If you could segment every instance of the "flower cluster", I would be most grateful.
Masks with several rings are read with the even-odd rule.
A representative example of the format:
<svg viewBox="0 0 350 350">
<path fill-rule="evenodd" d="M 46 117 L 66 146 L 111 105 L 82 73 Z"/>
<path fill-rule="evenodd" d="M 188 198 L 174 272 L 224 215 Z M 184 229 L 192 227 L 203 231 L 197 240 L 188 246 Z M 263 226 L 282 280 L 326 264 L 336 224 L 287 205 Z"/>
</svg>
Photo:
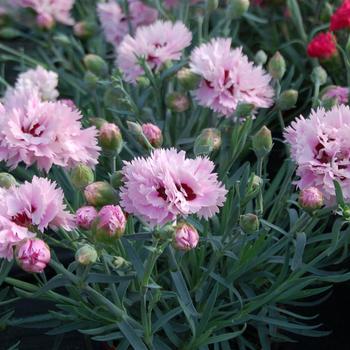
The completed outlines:
<svg viewBox="0 0 350 350">
<path fill-rule="evenodd" d="M 107 41 L 116 47 L 122 40 L 129 31 L 129 24 L 134 32 L 138 26 L 148 25 L 154 22 L 158 16 L 158 12 L 150 7 L 137 0 L 128 0 L 128 15 L 125 14 L 117 2 L 113 0 L 97 4 L 97 12 Z"/>
<path fill-rule="evenodd" d="M 333 33 L 329 32 L 325 33 L 320 33 L 315 36 L 312 41 L 308 44 L 307 48 L 307 52 L 310 57 L 313 57 L 323 59 L 329 59 L 337 53 L 336 40 L 336 39 Z"/>
<path fill-rule="evenodd" d="M 72 167 L 79 163 L 95 166 L 99 153 L 99 148 L 97 144 L 97 131 L 94 126 L 83 130 L 80 120 L 82 116 L 78 109 L 70 107 L 67 103 L 58 101 L 45 101 L 45 99 L 54 100 L 58 96 L 57 89 L 57 75 L 39 67 L 35 70 L 30 70 L 20 76 L 14 88 L 9 89 L 4 98 L 3 103 L 0 107 L 0 160 L 6 161 L 7 165 L 12 168 L 17 167 L 20 162 L 24 162 L 26 166 L 36 164 L 39 169 L 43 169 L 48 172 L 53 164 L 65 167 Z"/>
<path fill-rule="evenodd" d="M 126 35 L 117 50 L 117 64 L 123 73 L 125 81 L 135 83 L 138 77 L 144 75 L 144 69 L 138 60 L 143 59 L 150 69 L 157 71 L 167 62 L 181 59 L 182 50 L 190 45 L 192 38 L 192 34 L 183 23 L 179 22 L 173 23 L 169 21 L 165 21 L 157 20 L 153 25 L 139 27 L 136 31 L 134 37 L 130 35 Z"/>
<path fill-rule="evenodd" d="M 344 105 L 340 105 L 332 108 L 329 112 L 321 108 L 311 113 L 310 117 L 306 119 L 302 116 L 294 122 L 285 130 L 285 137 L 291 148 L 292 157 L 298 165 L 297 174 L 301 179 L 297 182 L 299 188 L 304 189 L 310 187 L 314 187 L 320 190 L 328 203 L 332 203 L 335 199 L 334 180 L 338 181 L 342 186 L 344 196 L 348 201 L 350 197 L 350 140 L 348 136 L 350 129 L 350 108 Z"/>
<path fill-rule="evenodd" d="M 231 39 L 218 38 L 211 41 L 207 44 L 203 44 L 194 50 L 191 55 L 190 62 L 190 66 L 193 72 L 201 76 L 201 80 L 199 88 L 195 92 L 195 97 L 199 104 L 203 106 L 208 107 L 222 115 L 229 116 L 233 114 L 240 103 L 247 103 L 252 104 L 257 108 L 266 108 L 272 105 L 273 101 L 274 92 L 272 88 L 269 84 L 271 77 L 265 72 L 261 66 L 254 66 L 242 52 L 241 48 L 231 49 Z"/>
<path fill-rule="evenodd" d="M 213 172 L 215 164 L 208 159 L 200 157 L 193 159 L 186 158 L 184 150 L 179 152 L 175 149 L 160 149 L 154 151 L 149 158 L 137 158 L 130 162 L 126 162 L 122 170 L 124 177 L 124 186 L 120 189 L 121 205 L 125 208 L 126 212 L 134 214 L 151 225 L 163 225 L 176 219 L 178 215 L 183 216 L 194 214 L 207 219 L 218 213 L 219 209 L 224 203 L 227 191 L 217 179 L 217 175 Z"/>
<path fill-rule="evenodd" d="M 330 30 L 335 31 L 347 28 L 350 28 L 350 0 L 344 0 L 342 4 L 334 13 L 331 18 L 330 29 Z"/>
</svg>

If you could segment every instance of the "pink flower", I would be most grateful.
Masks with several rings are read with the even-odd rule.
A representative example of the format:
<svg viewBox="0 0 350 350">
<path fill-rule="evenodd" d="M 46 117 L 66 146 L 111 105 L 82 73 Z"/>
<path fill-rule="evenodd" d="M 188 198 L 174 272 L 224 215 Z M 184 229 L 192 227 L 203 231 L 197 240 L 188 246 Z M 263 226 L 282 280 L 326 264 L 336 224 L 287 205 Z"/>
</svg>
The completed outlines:
<svg viewBox="0 0 350 350">
<path fill-rule="evenodd" d="M 322 192 L 328 204 L 335 202 L 335 193 L 333 180 L 337 180 L 341 184 L 346 201 L 350 199 L 350 140 L 349 136 L 350 130 L 350 110 L 348 106 L 341 105 L 332 108 L 329 112 L 321 108 L 312 111 L 308 119 L 301 116 L 286 129 L 284 135 L 291 148 L 291 155 L 298 165 L 297 174 L 301 179 L 296 183 L 301 190 L 311 187 L 315 187 Z"/>
<path fill-rule="evenodd" d="M 17 98 L 18 100 L 18 92 L 21 91 L 23 92 L 21 93 L 32 94 L 36 91 L 39 96 L 42 100 L 55 101 L 59 95 L 57 90 L 58 82 L 58 77 L 57 73 L 47 70 L 40 66 L 35 69 L 30 69 L 25 72 L 21 73 L 18 77 L 14 88 L 10 88 L 6 91 L 4 99 L 4 104 L 18 105 Z M 13 98 L 16 101 L 12 101 Z"/>
<path fill-rule="evenodd" d="M 86 206 L 78 209 L 75 216 L 75 221 L 77 225 L 78 226 L 84 229 L 90 230 L 92 223 L 96 218 L 97 214 L 97 210 L 92 206 Z"/>
<path fill-rule="evenodd" d="M 329 87 L 328 87 L 322 97 L 322 99 L 336 99 L 338 104 L 348 104 L 349 96 L 349 88 L 347 87 L 335 86 L 331 86 Z"/>
<path fill-rule="evenodd" d="M 109 205 L 102 207 L 97 216 L 95 222 L 96 222 L 95 229 L 96 235 L 98 239 L 109 239 L 120 238 L 123 234 L 125 230 L 126 224 L 126 218 L 120 206 L 116 205 Z"/>
<path fill-rule="evenodd" d="M 60 99 L 59 101 L 69 107 L 73 110 L 78 109 L 75 103 L 72 99 Z"/>
<path fill-rule="evenodd" d="M 175 233 L 173 239 L 173 243 L 174 247 L 180 250 L 187 251 L 194 249 L 198 245 L 199 239 L 199 235 L 197 231 L 193 226 L 186 223 L 179 223 L 181 224 L 177 225 Z"/>
<path fill-rule="evenodd" d="M 79 120 L 83 117 L 77 109 L 73 110 L 62 102 L 41 102 L 39 97 L 34 91 L 31 95 L 26 91 L 16 91 L 11 98 L 5 101 L 5 108 L 0 108 L 0 160 L 6 161 L 8 166 L 15 168 L 22 161 L 28 166 L 36 163 L 39 169 L 49 170 L 53 164 L 65 167 L 72 167 L 79 163 L 94 166 L 97 162 L 99 148 L 97 144 L 97 130 L 93 127 L 84 130 Z"/>
<path fill-rule="evenodd" d="M 149 158 L 137 158 L 130 162 L 126 162 L 122 170 L 124 177 L 124 186 L 120 190 L 121 204 L 128 213 L 134 214 L 151 225 L 163 225 L 174 220 L 179 215 L 185 216 L 191 214 L 197 214 L 198 217 L 207 219 L 219 212 L 219 207 L 223 206 L 227 192 L 223 185 L 217 180 L 217 174 L 213 172 L 215 164 L 206 158 L 186 159 L 184 151 L 178 151 L 173 148 L 168 150 L 164 149 L 155 150 Z"/>
<path fill-rule="evenodd" d="M 18 264 L 23 270 L 27 272 L 38 273 L 42 272 L 50 261 L 51 257 L 50 250 L 48 246 L 45 242 L 41 240 L 36 238 L 32 238 L 25 241 L 18 246 L 16 250 L 16 260 Z"/>
<path fill-rule="evenodd" d="M 0 258 L 5 258 L 9 261 L 13 259 L 13 250 L 15 246 L 25 239 L 30 238 L 36 236 L 27 230 L 27 228 L 19 226 L 4 217 L 0 215 Z"/>
<path fill-rule="evenodd" d="M 27 7 L 32 9 L 38 14 L 38 19 L 43 17 L 47 18 L 51 17 L 58 22 L 68 25 L 73 25 L 74 21 L 70 15 L 70 12 L 74 5 L 75 0 L 20 0 L 16 2 L 22 7 Z"/>
<path fill-rule="evenodd" d="M 137 0 L 129 0 L 129 17 L 124 13 L 118 3 L 114 0 L 110 0 L 105 3 L 99 3 L 97 6 L 97 12 L 106 38 L 108 42 L 115 46 L 117 46 L 129 31 L 129 21 L 132 29 L 134 30 L 141 25 L 148 25 L 152 23 L 156 20 L 158 15 L 157 11 Z"/>
<path fill-rule="evenodd" d="M 138 61 L 142 57 L 152 70 L 159 70 L 167 61 L 176 60 L 180 60 L 183 49 L 190 45 L 192 38 L 192 34 L 183 23 L 179 22 L 173 23 L 169 21 L 164 22 L 160 20 L 149 26 L 144 26 L 137 29 L 134 37 L 127 34 L 117 50 L 118 55 L 117 60 L 117 64 L 124 74 L 124 77 L 126 81 L 135 83 L 137 78 L 143 75 L 143 69 Z"/>
<path fill-rule="evenodd" d="M 142 131 L 144 135 L 152 146 L 155 147 L 159 147 L 163 144 L 163 139 L 162 132 L 158 126 L 151 123 L 146 123 L 142 125 Z"/>
<path fill-rule="evenodd" d="M 242 48 L 231 49 L 231 39 L 218 38 L 212 40 L 207 44 L 203 44 L 194 50 L 191 55 L 190 62 L 190 67 L 192 71 L 202 77 L 199 88 L 195 92 L 195 97 L 199 104 L 223 115 L 228 116 L 232 115 L 235 111 L 239 103 L 247 103 L 252 104 L 257 108 L 267 108 L 271 106 L 273 102 L 274 91 L 269 84 L 271 77 L 265 72 L 261 66 L 254 66 L 242 52 Z"/>
<path fill-rule="evenodd" d="M 302 207 L 308 210 L 313 210 L 322 207 L 323 203 L 323 196 L 322 192 L 318 189 L 314 187 L 304 188 L 300 193 L 299 198 L 299 202 L 301 206 Z"/>
<path fill-rule="evenodd" d="M 6 191 L 4 200 L 5 206 L 0 206 L 1 210 L 0 214 L 17 225 L 25 228 L 34 227 L 42 232 L 47 228 L 55 229 L 62 228 L 69 231 L 74 227 L 74 219 L 73 215 L 66 211 L 66 206 L 64 203 L 64 195 L 61 189 L 56 188 L 56 183 L 50 181 L 44 178 L 39 178 L 34 176 L 31 183 L 27 182 L 17 187 L 14 186 Z"/>
<path fill-rule="evenodd" d="M 49 29 L 53 28 L 55 24 L 55 20 L 54 20 L 53 16 L 47 13 L 42 13 L 37 16 L 37 24 L 40 28 Z"/>
</svg>

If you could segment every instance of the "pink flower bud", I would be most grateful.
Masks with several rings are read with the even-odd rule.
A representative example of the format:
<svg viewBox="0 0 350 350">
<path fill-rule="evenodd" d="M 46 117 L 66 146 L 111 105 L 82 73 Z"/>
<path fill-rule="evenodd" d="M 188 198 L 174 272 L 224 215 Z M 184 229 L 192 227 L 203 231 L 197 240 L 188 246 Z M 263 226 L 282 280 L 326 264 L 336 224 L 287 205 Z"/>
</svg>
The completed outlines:
<svg viewBox="0 0 350 350">
<path fill-rule="evenodd" d="M 324 202 L 323 199 L 323 195 L 321 191 L 314 187 L 311 187 L 304 189 L 300 192 L 299 199 L 299 203 L 301 207 L 307 210 L 314 210 L 322 207 Z"/>
<path fill-rule="evenodd" d="M 99 181 L 91 184 L 86 187 L 84 191 L 84 195 L 88 203 L 93 206 L 100 207 L 105 205 L 110 204 L 116 203 L 117 199 L 117 195 L 115 191 L 109 183 L 103 181 Z"/>
<path fill-rule="evenodd" d="M 152 146 L 157 148 L 161 146 L 163 142 L 163 139 L 162 132 L 159 127 L 151 123 L 147 123 L 142 125 L 142 131 L 144 135 Z"/>
<path fill-rule="evenodd" d="M 54 19 L 51 15 L 46 13 L 42 13 L 37 16 L 37 23 L 40 28 L 47 29 L 53 29 L 51 28 L 55 25 L 55 21 Z"/>
<path fill-rule="evenodd" d="M 183 112 L 189 109 L 190 107 L 190 101 L 186 94 L 181 93 L 177 92 L 173 92 L 167 96 L 166 101 L 168 108 L 175 112 Z"/>
<path fill-rule="evenodd" d="M 48 246 L 45 242 L 41 240 L 36 238 L 32 238 L 25 241 L 17 246 L 15 254 L 16 254 L 16 260 L 18 264 L 24 271 L 29 272 L 38 273 L 43 271 L 49 262 L 51 258 L 50 250 Z"/>
<path fill-rule="evenodd" d="M 76 224 L 81 228 L 89 230 L 91 228 L 92 222 L 96 219 L 97 215 L 98 214 L 96 209 L 92 206 L 86 206 L 78 209 L 75 216 Z"/>
<path fill-rule="evenodd" d="M 120 238 L 123 234 L 125 230 L 126 224 L 126 219 L 125 215 L 119 205 L 107 205 L 102 208 L 99 212 L 93 225 L 93 229 L 97 239 L 101 241 L 106 241 Z"/>
<path fill-rule="evenodd" d="M 119 153 L 121 151 L 122 145 L 122 136 L 119 128 L 116 124 L 106 122 L 101 126 L 99 136 L 99 140 L 102 147 L 104 151 L 110 151 Z"/>
<path fill-rule="evenodd" d="M 177 225 L 175 233 L 173 239 L 173 244 L 175 248 L 180 250 L 187 251 L 188 251 L 195 248 L 198 244 L 199 240 L 199 235 L 196 229 L 191 225 L 187 223 L 179 223 L 181 224 Z"/>
</svg>

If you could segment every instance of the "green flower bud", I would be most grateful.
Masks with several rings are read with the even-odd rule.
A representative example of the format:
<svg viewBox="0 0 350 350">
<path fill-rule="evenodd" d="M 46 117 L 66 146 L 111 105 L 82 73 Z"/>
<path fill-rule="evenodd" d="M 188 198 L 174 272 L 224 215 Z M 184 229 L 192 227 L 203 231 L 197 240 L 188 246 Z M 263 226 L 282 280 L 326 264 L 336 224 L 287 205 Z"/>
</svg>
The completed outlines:
<svg viewBox="0 0 350 350">
<path fill-rule="evenodd" d="M 88 21 L 80 21 L 75 24 L 73 28 L 74 33 L 78 38 L 85 39 L 89 38 L 95 33 L 96 29 L 96 25 L 94 22 Z"/>
<path fill-rule="evenodd" d="M 254 192 L 255 192 L 260 189 L 263 184 L 263 179 L 260 177 L 254 174 L 252 174 L 249 180 L 248 186 L 247 193 L 250 194 Z"/>
<path fill-rule="evenodd" d="M 254 59 L 255 63 L 259 65 L 263 65 L 267 62 L 268 58 L 267 54 L 262 50 L 259 50 L 255 55 Z"/>
<path fill-rule="evenodd" d="M 116 256 L 113 261 L 113 265 L 114 265 L 116 269 L 129 269 L 127 268 L 131 267 L 131 263 L 120 256 Z"/>
<path fill-rule="evenodd" d="M 221 145 L 221 134 L 220 130 L 213 128 L 205 128 L 207 129 L 203 129 L 199 136 L 196 139 L 194 145 L 194 152 L 196 156 L 201 155 L 208 155 L 213 151 L 215 151 L 219 149 Z"/>
<path fill-rule="evenodd" d="M 150 82 L 148 78 L 144 76 L 140 76 L 142 77 L 138 77 L 136 81 L 137 81 L 138 86 L 142 88 L 148 88 L 146 87 L 150 86 Z"/>
<path fill-rule="evenodd" d="M 108 66 L 105 60 L 99 56 L 94 54 L 88 54 L 83 59 L 85 67 L 91 72 L 100 77 L 106 76 L 108 73 Z"/>
<path fill-rule="evenodd" d="M 298 99 L 298 91 L 292 89 L 282 92 L 277 103 L 278 104 L 278 108 L 283 111 L 292 109 L 293 108 L 294 108 L 296 103 Z"/>
<path fill-rule="evenodd" d="M 100 182 L 95 182 L 87 186 L 84 191 L 84 195 L 88 204 L 93 206 L 100 207 L 105 205 L 117 203 L 118 199 L 117 194 L 113 188 L 109 183 L 102 181 L 98 181 Z"/>
<path fill-rule="evenodd" d="M 72 169 L 70 176 L 73 184 L 77 189 L 83 189 L 94 181 L 94 173 L 91 168 L 86 165 L 82 164 L 78 165 Z"/>
<path fill-rule="evenodd" d="M 53 40 L 59 44 L 63 45 L 64 46 L 69 46 L 71 45 L 71 41 L 67 35 L 61 33 L 56 35 L 53 38 Z"/>
<path fill-rule="evenodd" d="M 229 10 L 232 17 L 232 18 L 236 19 L 241 17 L 244 13 L 246 13 L 250 5 L 250 1 L 248 0 L 230 0 L 230 5 Z"/>
<path fill-rule="evenodd" d="M 207 9 L 210 13 L 211 12 L 217 9 L 219 4 L 219 0 L 207 0 Z"/>
<path fill-rule="evenodd" d="M 240 221 L 239 223 L 242 230 L 246 233 L 252 233 L 256 232 L 259 228 L 259 221 L 258 217 L 255 214 L 249 213 L 240 216 Z"/>
<path fill-rule="evenodd" d="M 134 136 L 139 137 L 143 135 L 143 132 L 142 127 L 139 123 L 128 121 L 127 120 L 127 125 L 129 130 Z"/>
<path fill-rule="evenodd" d="M 0 174 L 0 188 L 5 188 L 7 189 L 13 186 L 16 186 L 17 184 L 17 183 L 16 179 L 12 175 L 8 173 L 3 172 L 1 173 Z"/>
<path fill-rule="evenodd" d="M 238 118 L 245 118 L 251 116 L 255 108 L 254 104 L 246 103 L 239 103 L 237 107 L 235 112 L 235 116 Z"/>
<path fill-rule="evenodd" d="M 327 81 L 327 77 L 328 79 L 327 72 L 320 66 L 318 66 L 314 68 L 312 72 L 311 77 L 312 82 L 316 84 L 317 83 L 321 85 L 321 86 L 325 84 Z"/>
<path fill-rule="evenodd" d="M 106 122 L 102 124 L 100 128 L 99 137 L 99 142 L 103 150 L 109 152 L 114 152 L 118 154 L 119 154 L 123 146 L 123 141 L 121 133 L 119 128 L 116 124 Z"/>
<path fill-rule="evenodd" d="M 89 71 L 87 71 L 84 76 L 84 81 L 87 87 L 92 90 L 95 89 L 96 89 L 99 78 L 93 73 Z"/>
<path fill-rule="evenodd" d="M 93 125 L 98 129 L 100 129 L 101 128 L 103 124 L 107 123 L 107 121 L 105 119 L 96 117 L 91 117 L 90 119 L 89 117 L 89 122 Z"/>
<path fill-rule="evenodd" d="M 274 79 L 279 80 L 283 77 L 286 71 L 286 63 L 284 57 L 277 51 L 271 59 L 269 60 L 268 65 L 268 71 L 269 73 Z"/>
<path fill-rule="evenodd" d="M 96 262 L 98 257 L 96 249 L 93 246 L 86 244 L 84 245 L 78 249 L 75 255 L 75 260 L 80 264 L 86 266 L 92 264 Z"/>
<path fill-rule="evenodd" d="M 194 73 L 188 68 L 182 68 L 182 69 L 178 71 L 176 76 L 177 80 L 179 83 L 186 91 L 195 90 L 198 86 L 201 79 L 200 76 Z"/>
<path fill-rule="evenodd" d="M 9 40 L 15 39 L 21 36 L 21 32 L 18 30 L 14 28 L 10 27 L 5 27 L 0 29 L 0 38 L 4 39 Z"/>
<path fill-rule="evenodd" d="M 188 97 L 184 94 L 178 92 L 174 92 L 170 94 L 169 94 L 166 99 L 166 104 L 170 110 L 174 111 L 175 112 L 183 112 L 189 109 L 190 105 L 190 102 Z"/>
<path fill-rule="evenodd" d="M 121 171 L 117 171 L 112 174 L 111 174 L 110 178 L 110 182 L 111 186 L 115 189 L 119 189 L 122 186 L 123 182 L 123 175 Z"/>
<path fill-rule="evenodd" d="M 257 157 L 260 158 L 264 157 L 269 154 L 273 146 L 271 131 L 265 126 L 263 126 L 252 138 L 252 143 L 253 149 Z"/>
</svg>

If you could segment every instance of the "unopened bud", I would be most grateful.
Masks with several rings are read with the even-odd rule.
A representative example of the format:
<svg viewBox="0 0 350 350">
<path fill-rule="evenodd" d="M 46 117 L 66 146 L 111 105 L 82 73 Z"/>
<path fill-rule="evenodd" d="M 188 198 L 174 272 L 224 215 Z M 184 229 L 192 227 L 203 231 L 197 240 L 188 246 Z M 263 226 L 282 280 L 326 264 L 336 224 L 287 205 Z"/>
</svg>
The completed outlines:
<svg viewBox="0 0 350 350">
<path fill-rule="evenodd" d="M 198 245 L 199 241 L 199 235 L 196 229 L 196 228 L 189 224 L 184 222 L 183 222 L 181 223 L 180 223 L 176 226 L 175 231 L 173 238 L 173 245 L 176 249 L 184 251 L 188 251 L 194 249 Z"/>
<path fill-rule="evenodd" d="M 263 126 L 252 138 L 252 143 L 253 149 L 257 157 L 260 158 L 264 157 L 269 154 L 273 146 L 271 131 L 265 126 Z"/>
<path fill-rule="evenodd" d="M 108 122 L 105 119 L 96 117 L 92 117 L 88 119 L 92 126 L 93 125 L 98 129 L 100 129 L 103 125 L 104 124 Z"/>
<path fill-rule="evenodd" d="M 311 75 L 311 79 L 313 83 L 317 83 L 321 85 L 321 86 L 325 84 L 327 81 L 327 77 L 328 79 L 327 72 L 320 66 L 318 66 L 314 68 Z"/>
<path fill-rule="evenodd" d="M 298 91 L 294 90 L 295 89 L 291 89 L 283 92 L 281 94 L 278 100 L 277 105 L 278 103 L 278 108 L 283 111 L 292 109 L 293 108 L 294 108 L 296 103 L 298 99 Z"/>
<path fill-rule="evenodd" d="M 96 262 L 98 257 L 96 249 L 92 246 L 88 244 L 84 245 L 78 249 L 75 255 L 75 260 L 80 264 L 86 266 L 92 264 Z"/>
<path fill-rule="evenodd" d="M 249 180 L 247 193 L 249 194 L 255 192 L 256 192 L 260 189 L 263 184 L 263 179 L 260 177 L 254 174 L 252 174 Z"/>
<path fill-rule="evenodd" d="M 136 79 L 137 83 L 137 85 L 141 88 L 146 88 L 150 86 L 150 81 L 147 77 L 143 76 L 141 76 Z"/>
<path fill-rule="evenodd" d="M 59 44 L 63 45 L 64 46 L 70 46 L 71 44 L 71 42 L 68 36 L 64 34 L 60 33 L 53 37 L 53 40 Z"/>
<path fill-rule="evenodd" d="M 219 149 L 221 145 L 221 134 L 220 130 L 213 128 L 205 128 L 207 129 L 203 129 L 199 136 L 196 139 L 194 145 L 194 153 L 196 156 L 201 155 L 209 155 L 210 153 Z"/>
<path fill-rule="evenodd" d="M 75 36 L 82 39 L 86 39 L 92 36 L 94 33 L 96 29 L 96 27 L 95 23 L 87 21 L 80 21 L 75 24 L 73 28 Z"/>
<path fill-rule="evenodd" d="M 230 6 L 228 11 L 230 11 L 231 17 L 235 19 L 239 18 L 245 13 L 246 13 L 250 5 L 250 1 L 248 0 L 230 0 Z"/>
<path fill-rule="evenodd" d="M 84 195 L 87 202 L 91 205 L 98 207 L 109 204 L 113 204 L 117 202 L 118 198 L 116 193 L 112 186 L 108 183 L 103 181 L 98 181 L 100 182 L 95 182 L 87 186 L 84 191 Z"/>
<path fill-rule="evenodd" d="M 163 141 L 163 137 L 161 129 L 158 126 L 151 123 L 144 123 L 146 124 L 142 124 L 142 130 L 143 134 L 151 145 L 156 148 L 158 148 L 162 145 Z"/>
<path fill-rule="evenodd" d="M 96 89 L 99 79 L 95 74 L 89 71 L 87 71 L 84 76 L 84 81 L 87 87 L 92 90 L 95 89 Z"/>
<path fill-rule="evenodd" d="M 101 57 L 97 55 L 93 54 L 88 54 L 83 59 L 85 67 L 91 72 L 95 74 L 96 76 L 101 77 L 106 76 L 108 73 L 108 66 L 105 60 Z"/>
<path fill-rule="evenodd" d="M 189 109 L 190 105 L 190 102 L 188 96 L 184 94 L 178 92 L 174 92 L 170 94 L 169 94 L 166 99 L 166 103 L 169 109 L 175 112 L 183 112 Z"/>
<path fill-rule="evenodd" d="M 0 29 L 0 38 L 4 39 L 9 40 L 17 38 L 21 36 L 21 32 L 18 30 L 14 28 L 10 27 L 5 27 Z"/>
<path fill-rule="evenodd" d="M 122 136 L 119 128 L 116 124 L 106 122 L 101 125 L 99 132 L 99 142 L 103 150 L 109 152 L 114 152 L 118 154 L 119 154 L 122 148 L 123 144 Z"/>
<path fill-rule="evenodd" d="M 248 117 L 251 116 L 255 108 L 254 104 L 248 103 L 239 103 L 235 111 L 235 116 L 240 119 L 243 118 L 243 119 Z"/>
<path fill-rule="evenodd" d="M 240 216 L 240 226 L 245 233 L 252 233 L 256 232 L 259 228 L 259 221 L 258 217 L 255 214 L 249 213 Z"/>
<path fill-rule="evenodd" d="M 111 186 L 115 189 L 119 189 L 122 186 L 123 182 L 123 173 L 120 171 L 115 171 L 110 177 L 110 182 Z"/>
<path fill-rule="evenodd" d="M 5 188 L 7 189 L 13 186 L 16 186 L 17 184 L 17 182 L 15 178 L 11 174 L 3 172 L 4 173 L 0 173 L 0 188 Z"/>
<path fill-rule="evenodd" d="M 48 30 L 52 29 L 55 25 L 55 20 L 52 15 L 46 13 L 42 13 L 37 16 L 36 20 L 38 27 Z"/>
<path fill-rule="evenodd" d="M 191 69 L 187 68 L 182 68 L 182 69 L 178 71 L 176 76 L 177 80 L 182 87 L 187 91 L 194 90 L 197 88 L 200 81 L 200 76 L 192 72 Z"/>
<path fill-rule="evenodd" d="M 207 11 L 210 12 L 211 12 L 217 9 L 219 4 L 219 0 L 207 0 Z"/>
<path fill-rule="evenodd" d="M 314 187 L 310 187 L 300 191 L 299 198 L 299 203 L 302 208 L 306 210 L 313 210 L 321 208 L 324 204 L 323 195 L 321 191 Z"/>
<path fill-rule="evenodd" d="M 268 58 L 267 54 L 262 50 L 259 50 L 255 55 L 254 59 L 255 63 L 259 65 L 263 65 L 267 62 Z"/>
<path fill-rule="evenodd" d="M 86 165 L 82 164 L 78 165 L 72 169 L 70 176 L 73 184 L 77 189 L 83 189 L 94 181 L 94 173 L 92 169 Z"/>
<path fill-rule="evenodd" d="M 126 122 L 129 130 L 132 134 L 133 135 L 137 137 L 141 136 L 143 133 L 142 127 L 139 123 L 135 122 L 128 121 Z"/>
<path fill-rule="evenodd" d="M 269 60 L 268 65 L 268 71 L 269 73 L 274 79 L 279 80 L 283 77 L 286 71 L 286 63 L 284 57 L 277 51 L 271 59 Z"/>
<path fill-rule="evenodd" d="M 118 269 L 129 268 L 131 265 L 131 263 L 120 256 L 116 256 L 113 260 L 113 264 L 117 270 Z"/>
</svg>

